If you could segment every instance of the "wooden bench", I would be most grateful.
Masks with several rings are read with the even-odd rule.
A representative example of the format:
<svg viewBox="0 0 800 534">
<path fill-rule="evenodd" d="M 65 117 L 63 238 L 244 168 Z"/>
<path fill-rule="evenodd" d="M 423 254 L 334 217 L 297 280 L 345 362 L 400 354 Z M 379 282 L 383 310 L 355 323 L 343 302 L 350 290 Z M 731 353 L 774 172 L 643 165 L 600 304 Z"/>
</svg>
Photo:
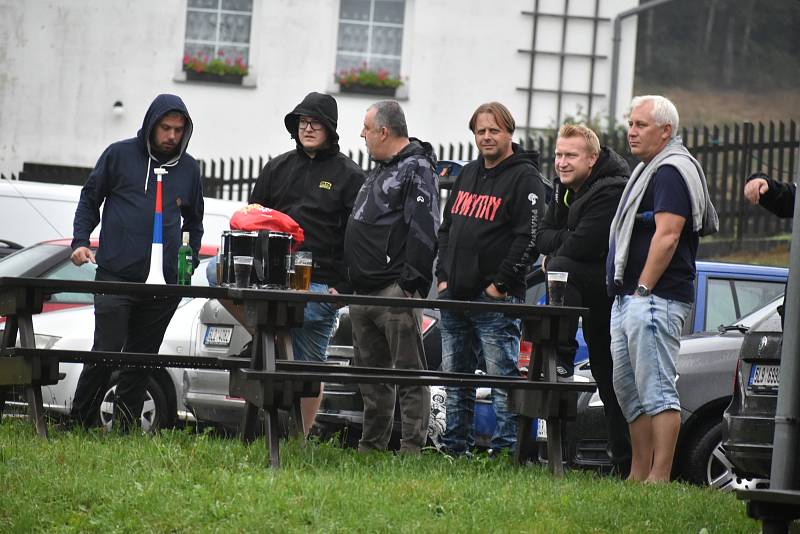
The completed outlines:
<svg viewBox="0 0 800 534">
<path fill-rule="evenodd" d="M 298 415 L 301 397 L 316 396 L 322 382 L 498 387 L 509 389 L 513 409 L 519 413 L 517 461 L 523 462 L 522 451 L 527 449 L 533 419 L 546 419 L 548 424 L 548 455 L 551 472 L 562 475 L 561 421 L 573 413 L 579 392 L 594 390 L 594 383 L 560 383 L 556 381 L 555 346 L 568 340 L 570 329 L 587 310 L 580 308 L 537 306 L 532 305 L 321 294 L 292 291 L 151 285 L 130 283 L 67 281 L 18 278 L 0 278 L 0 314 L 7 317 L 0 355 L 0 386 L 13 384 L 26 386 L 30 414 L 40 436 L 47 437 L 40 386 L 58 382 L 58 362 L 102 363 L 115 366 L 212 367 L 231 371 L 230 394 L 246 399 L 241 438 L 251 442 L 256 436 L 259 409 L 265 410 L 267 422 L 266 440 L 273 469 L 280 467 L 278 409 L 289 409 Z M 533 343 L 534 350 L 528 378 L 516 377 L 476 376 L 471 374 L 356 367 L 342 367 L 293 361 L 291 329 L 302 324 L 305 303 L 314 301 L 334 304 L 432 308 L 479 312 L 500 312 L 522 318 L 524 339 Z M 90 293 L 228 299 L 243 306 L 246 325 L 254 334 L 251 359 L 231 357 L 212 358 L 175 355 L 46 350 L 35 348 L 31 315 L 41 312 L 43 300 L 50 294 L 64 291 Z M 294 424 L 293 433 L 299 433 L 299 426 Z M 21 347 L 14 347 L 18 337 Z"/>
</svg>

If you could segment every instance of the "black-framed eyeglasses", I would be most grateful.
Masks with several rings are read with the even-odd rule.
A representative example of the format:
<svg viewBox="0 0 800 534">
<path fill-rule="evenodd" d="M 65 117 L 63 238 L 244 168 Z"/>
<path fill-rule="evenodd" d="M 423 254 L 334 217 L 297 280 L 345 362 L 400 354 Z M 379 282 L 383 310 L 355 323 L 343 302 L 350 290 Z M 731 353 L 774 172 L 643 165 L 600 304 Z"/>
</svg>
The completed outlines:
<svg viewBox="0 0 800 534">
<path fill-rule="evenodd" d="M 299 130 L 305 130 L 310 126 L 312 130 L 316 131 L 321 129 L 323 126 L 322 122 L 312 119 L 307 119 L 301 118 L 299 121 Z"/>
</svg>

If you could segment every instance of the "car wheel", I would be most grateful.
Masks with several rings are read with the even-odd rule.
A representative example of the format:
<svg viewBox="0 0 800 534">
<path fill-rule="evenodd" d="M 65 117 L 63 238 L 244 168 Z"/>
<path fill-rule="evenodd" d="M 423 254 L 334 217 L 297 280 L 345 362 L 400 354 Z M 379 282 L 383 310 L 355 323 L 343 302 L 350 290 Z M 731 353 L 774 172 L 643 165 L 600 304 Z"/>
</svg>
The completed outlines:
<svg viewBox="0 0 800 534">
<path fill-rule="evenodd" d="M 687 445 L 686 460 L 683 471 L 683 475 L 688 481 L 700 485 L 707 485 L 725 491 L 735 490 L 742 482 L 737 477 L 730 462 L 726 457 L 722 441 L 723 422 L 718 420 L 712 420 L 701 426 Z"/>
<path fill-rule="evenodd" d="M 170 426 L 173 419 L 168 415 L 170 411 L 168 398 L 157 381 L 150 377 L 146 385 L 145 398 L 140 418 L 141 429 L 146 433 L 151 433 L 158 429 Z M 101 425 L 107 432 L 113 428 L 113 415 L 117 384 L 115 379 L 110 388 L 106 391 L 100 404 L 99 417 Z"/>
</svg>

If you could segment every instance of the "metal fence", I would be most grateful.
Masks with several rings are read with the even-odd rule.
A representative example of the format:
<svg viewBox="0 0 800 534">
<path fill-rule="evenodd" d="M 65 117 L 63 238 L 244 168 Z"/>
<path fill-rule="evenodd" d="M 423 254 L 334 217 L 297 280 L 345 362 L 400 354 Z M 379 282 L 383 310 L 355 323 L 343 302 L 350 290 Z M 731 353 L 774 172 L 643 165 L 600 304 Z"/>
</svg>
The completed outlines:
<svg viewBox="0 0 800 534">
<path fill-rule="evenodd" d="M 681 132 L 685 144 L 700 162 L 706 173 L 710 195 L 720 217 L 720 230 L 719 237 L 738 240 L 748 237 L 770 236 L 791 232 L 791 221 L 776 218 L 765 210 L 748 205 L 743 198 L 743 183 L 752 172 L 761 171 L 778 180 L 792 181 L 797 163 L 798 134 L 796 121 L 778 122 L 685 128 Z M 200 160 L 205 196 L 245 202 L 261 170 L 271 156 Z M 83 184 L 91 169 L 82 168 L 25 163 L 19 179 L 55 183 Z M 540 169 L 545 179 L 555 177 L 554 160 L 555 135 L 537 137 L 519 141 L 525 148 L 538 150 L 541 159 Z M 478 153 L 473 143 L 435 144 L 435 150 L 439 159 L 458 160 L 473 160 Z M 638 162 L 629 152 L 624 132 L 602 134 L 600 143 L 611 147 L 627 159 L 632 167 Z M 348 151 L 348 156 L 364 169 L 369 170 L 373 164 L 363 150 Z"/>
</svg>

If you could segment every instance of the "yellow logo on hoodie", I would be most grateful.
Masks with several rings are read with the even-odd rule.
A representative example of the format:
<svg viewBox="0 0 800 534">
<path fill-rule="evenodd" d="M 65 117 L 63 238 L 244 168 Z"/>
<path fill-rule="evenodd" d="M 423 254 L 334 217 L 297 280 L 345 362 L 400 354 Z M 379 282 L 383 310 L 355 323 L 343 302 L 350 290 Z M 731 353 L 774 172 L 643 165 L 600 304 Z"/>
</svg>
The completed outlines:
<svg viewBox="0 0 800 534">
<path fill-rule="evenodd" d="M 323 181 L 325 180 L 321 181 L 320 180 L 319 187 L 323 189 L 330 190 L 332 189 L 332 183 L 328 181 Z"/>
</svg>

